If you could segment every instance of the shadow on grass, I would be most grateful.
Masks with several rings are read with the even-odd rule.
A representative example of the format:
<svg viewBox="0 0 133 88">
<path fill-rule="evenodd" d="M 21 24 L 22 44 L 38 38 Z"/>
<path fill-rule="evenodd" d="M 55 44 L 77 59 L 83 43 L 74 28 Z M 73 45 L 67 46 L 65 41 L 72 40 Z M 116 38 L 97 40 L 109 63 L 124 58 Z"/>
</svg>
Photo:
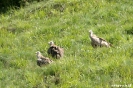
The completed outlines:
<svg viewBox="0 0 133 88">
<path fill-rule="evenodd" d="M 4 3 L 0 1 L 0 14 L 3 14 L 7 12 L 11 9 L 13 8 L 14 9 L 19 9 L 20 5 L 21 4 L 16 3 L 16 5 L 14 4 L 10 5 L 9 3 L 7 4 Z M 2 5 L 2 3 L 3 3 L 3 4 Z"/>
<path fill-rule="evenodd" d="M 126 34 L 128 34 L 133 35 L 133 27 L 127 30 L 125 30 Z"/>
<path fill-rule="evenodd" d="M 7 1 L 1 0 L 0 3 L 0 14 L 8 12 L 9 10 L 13 8 L 14 9 L 19 9 L 22 5 L 23 7 L 32 2 L 36 1 L 39 2 L 44 0 L 5 0 Z"/>
</svg>

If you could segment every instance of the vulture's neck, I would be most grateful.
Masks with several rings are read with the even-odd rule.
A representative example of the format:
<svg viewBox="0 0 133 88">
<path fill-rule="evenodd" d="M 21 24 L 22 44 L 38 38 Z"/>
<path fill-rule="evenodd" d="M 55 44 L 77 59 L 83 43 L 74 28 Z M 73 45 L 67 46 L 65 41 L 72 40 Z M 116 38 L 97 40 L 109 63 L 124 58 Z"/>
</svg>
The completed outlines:
<svg viewBox="0 0 133 88">
<path fill-rule="evenodd" d="M 94 36 L 93 35 L 93 32 L 90 32 L 90 37 Z"/>
</svg>

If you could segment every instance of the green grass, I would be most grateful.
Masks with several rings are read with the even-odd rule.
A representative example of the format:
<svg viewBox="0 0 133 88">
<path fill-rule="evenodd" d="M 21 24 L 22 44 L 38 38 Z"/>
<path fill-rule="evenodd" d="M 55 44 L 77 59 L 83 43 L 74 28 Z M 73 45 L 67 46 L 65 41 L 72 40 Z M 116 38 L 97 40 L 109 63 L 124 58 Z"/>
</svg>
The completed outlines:
<svg viewBox="0 0 133 88">
<path fill-rule="evenodd" d="M 7 12 L 0 15 L 0 70 L 0 87 L 3 88 L 111 88 L 112 85 L 126 85 L 133 84 L 133 63 L 133 37 L 133 1 L 131 0 L 82 0 L 45 0 L 38 3 L 33 3 L 25 7 L 21 7 L 19 10 L 11 9 Z M 88 31 L 90 29 L 94 31 L 94 33 L 101 37 L 105 38 L 105 39 L 113 44 L 113 48 L 101 48 L 93 49 L 90 42 Z M 64 47 L 65 51 L 64 57 L 60 60 L 56 60 L 47 55 L 48 43 L 48 42 L 52 40 L 59 46 Z M 51 58 L 54 62 L 54 63 L 40 68 L 36 63 L 36 59 L 35 51 L 41 51 L 43 55 Z"/>
</svg>

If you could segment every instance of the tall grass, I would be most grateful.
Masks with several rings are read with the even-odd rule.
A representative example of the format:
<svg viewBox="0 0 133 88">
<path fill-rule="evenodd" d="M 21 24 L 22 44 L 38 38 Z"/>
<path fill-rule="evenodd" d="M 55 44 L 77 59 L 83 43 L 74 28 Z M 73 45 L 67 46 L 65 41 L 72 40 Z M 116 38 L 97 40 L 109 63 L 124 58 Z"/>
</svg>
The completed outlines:
<svg viewBox="0 0 133 88">
<path fill-rule="evenodd" d="M 37 3 L 32 3 L 31 5 L 21 8 L 18 10 L 12 9 L 4 14 L 0 14 L 0 51 L 0 87 L 3 88 L 109 88 L 113 85 L 128 85 L 132 84 L 133 74 L 133 67 L 132 63 L 133 51 L 132 45 L 133 28 L 132 24 L 133 20 L 132 1 L 120 0 L 114 1 L 116 0 L 66 0 L 48 0 Z M 113 47 L 109 48 L 99 48 L 95 49 L 91 46 L 89 37 L 88 32 L 90 29 L 94 31 L 94 33 L 112 43 Z M 59 60 L 55 59 L 47 55 L 48 43 L 51 40 L 55 41 L 56 44 L 64 48 L 65 52 L 64 57 Z M 35 51 L 41 51 L 43 55 L 51 58 L 55 63 L 42 67 L 36 66 L 36 58 Z"/>
</svg>

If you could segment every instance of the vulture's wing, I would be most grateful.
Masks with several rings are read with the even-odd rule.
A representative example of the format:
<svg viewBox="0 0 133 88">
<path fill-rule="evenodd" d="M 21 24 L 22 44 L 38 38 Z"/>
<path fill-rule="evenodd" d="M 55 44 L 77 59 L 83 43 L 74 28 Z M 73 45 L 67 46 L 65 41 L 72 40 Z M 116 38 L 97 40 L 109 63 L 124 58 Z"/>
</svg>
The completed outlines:
<svg viewBox="0 0 133 88">
<path fill-rule="evenodd" d="M 98 37 L 100 40 L 108 42 L 105 40 L 105 39 Z"/>
</svg>

